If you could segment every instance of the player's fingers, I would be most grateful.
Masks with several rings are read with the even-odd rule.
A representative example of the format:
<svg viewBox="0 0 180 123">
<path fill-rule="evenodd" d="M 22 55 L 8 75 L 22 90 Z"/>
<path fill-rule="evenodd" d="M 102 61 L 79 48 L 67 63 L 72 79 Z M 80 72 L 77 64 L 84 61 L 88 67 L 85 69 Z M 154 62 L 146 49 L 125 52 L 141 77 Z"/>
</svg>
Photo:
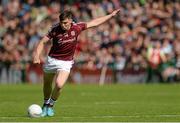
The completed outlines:
<svg viewBox="0 0 180 123">
<path fill-rule="evenodd" d="M 114 10 L 112 14 L 114 16 L 122 9 L 116 9 L 118 10 Z"/>
<path fill-rule="evenodd" d="M 33 63 L 36 64 L 40 64 L 40 60 L 34 60 Z"/>
<path fill-rule="evenodd" d="M 120 12 L 121 9 L 120 8 L 116 10 L 116 13 Z"/>
</svg>

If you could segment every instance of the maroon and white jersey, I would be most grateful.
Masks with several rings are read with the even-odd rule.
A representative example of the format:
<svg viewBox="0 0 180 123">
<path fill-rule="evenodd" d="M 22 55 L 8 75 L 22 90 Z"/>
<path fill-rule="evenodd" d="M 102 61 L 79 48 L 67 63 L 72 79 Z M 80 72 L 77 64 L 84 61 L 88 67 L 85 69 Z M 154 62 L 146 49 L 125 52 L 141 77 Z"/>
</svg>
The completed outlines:
<svg viewBox="0 0 180 123">
<path fill-rule="evenodd" d="M 61 27 L 59 23 L 52 26 L 52 28 L 51 28 L 46 36 L 50 39 L 52 40 L 52 46 L 49 53 L 49 56 L 54 58 L 57 59 L 62 60 L 69 61 L 73 60 L 74 53 L 76 48 L 77 40 L 77 38 L 81 31 L 85 30 L 86 28 L 86 23 L 80 22 L 82 23 L 72 23 L 71 27 L 68 31 L 64 31 Z"/>
</svg>

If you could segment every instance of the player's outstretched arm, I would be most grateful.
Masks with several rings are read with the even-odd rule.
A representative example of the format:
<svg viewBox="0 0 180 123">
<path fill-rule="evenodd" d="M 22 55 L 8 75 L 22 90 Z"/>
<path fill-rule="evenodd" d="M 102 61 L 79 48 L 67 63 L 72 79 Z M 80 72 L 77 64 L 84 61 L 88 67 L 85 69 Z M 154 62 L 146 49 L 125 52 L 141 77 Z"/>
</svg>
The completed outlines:
<svg viewBox="0 0 180 123">
<path fill-rule="evenodd" d="M 36 64 L 40 64 L 40 56 L 44 48 L 44 46 L 49 40 L 50 39 L 46 36 L 44 36 L 40 41 L 37 46 L 34 53 L 33 59 L 33 63 Z"/>
<path fill-rule="evenodd" d="M 87 28 L 89 28 L 97 26 L 105 22 L 115 16 L 120 10 L 121 9 L 116 9 L 118 10 L 114 10 L 112 13 L 105 16 L 94 19 L 88 22 L 87 23 Z"/>
</svg>

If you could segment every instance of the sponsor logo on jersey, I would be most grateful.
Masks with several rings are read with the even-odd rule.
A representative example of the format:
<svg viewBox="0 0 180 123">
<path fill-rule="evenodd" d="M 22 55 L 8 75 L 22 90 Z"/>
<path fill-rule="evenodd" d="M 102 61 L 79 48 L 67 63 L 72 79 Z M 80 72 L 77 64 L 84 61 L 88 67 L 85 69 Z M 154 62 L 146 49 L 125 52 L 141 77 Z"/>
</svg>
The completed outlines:
<svg viewBox="0 0 180 123">
<path fill-rule="evenodd" d="M 65 43 L 69 42 L 73 42 L 77 39 L 75 37 L 73 38 L 64 40 L 60 39 L 59 39 L 58 43 L 64 44 Z"/>
</svg>

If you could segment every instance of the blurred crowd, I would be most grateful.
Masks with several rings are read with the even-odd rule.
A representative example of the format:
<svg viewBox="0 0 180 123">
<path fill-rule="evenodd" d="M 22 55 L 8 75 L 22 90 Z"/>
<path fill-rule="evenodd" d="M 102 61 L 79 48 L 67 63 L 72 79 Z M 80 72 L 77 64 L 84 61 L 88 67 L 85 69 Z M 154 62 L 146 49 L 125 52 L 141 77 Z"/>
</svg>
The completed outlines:
<svg viewBox="0 0 180 123">
<path fill-rule="evenodd" d="M 75 22 L 89 21 L 90 20 L 111 13 L 114 9 L 121 8 L 119 15 L 98 27 L 87 30 L 80 35 L 78 40 L 77 51 L 75 54 L 75 66 L 88 69 L 100 69 L 105 66 L 115 71 L 118 70 L 131 69 L 135 71 L 142 69 L 147 70 L 147 82 L 151 82 L 154 75 L 156 75 L 161 82 L 178 81 L 180 77 L 180 0 L 73 0 L 60 0 L 62 1 L 54 0 L 0 0 L 0 77 L 0 82 L 6 81 L 13 82 L 26 82 L 26 76 L 28 68 L 32 65 L 32 58 L 34 49 L 39 40 L 47 33 L 52 24 L 58 22 L 59 12 L 66 9 L 70 9 L 73 13 Z M 51 44 L 46 47 L 44 54 L 42 56 L 42 60 L 43 62 Z"/>
</svg>

